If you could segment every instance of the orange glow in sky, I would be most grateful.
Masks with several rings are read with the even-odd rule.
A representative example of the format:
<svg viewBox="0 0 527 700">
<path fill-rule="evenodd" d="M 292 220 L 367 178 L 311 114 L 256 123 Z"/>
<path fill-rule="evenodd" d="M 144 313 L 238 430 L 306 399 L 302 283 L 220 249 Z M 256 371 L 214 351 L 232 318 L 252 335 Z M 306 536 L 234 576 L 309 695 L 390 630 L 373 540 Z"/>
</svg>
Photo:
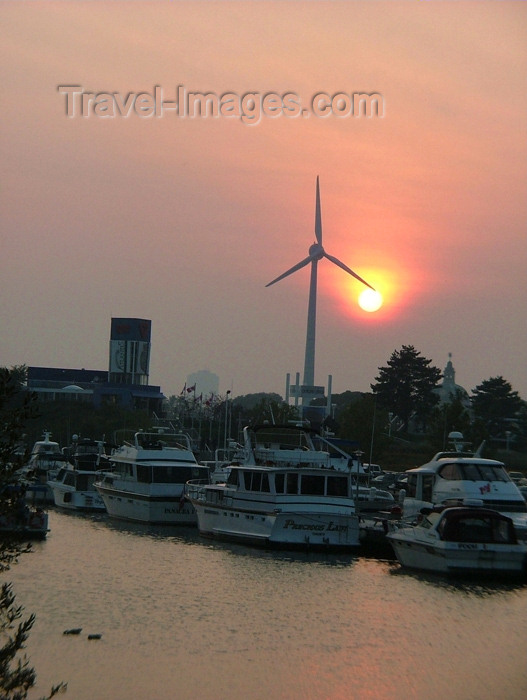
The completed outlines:
<svg viewBox="0 0 527 700">
<path fill-rule="evenodd" d="M 527 3 L 283 2 L 182 2 L 172 3 L 1 3 L 0 79 L 7 102 L 2 114 L 1 261 L 2 365 L 106 368 L 111 316 L 152 319 L 151 380 L 168 396 L 179 392 L 189 373 L 209 368 L 234 395 L 268 390 L 285 395 L 285 373 L 301 370 L 304 356 L 309 267 L 266 289 L 267 282 L 305 258 L 314 239 L 315 181 L 320 176 L 323 247 L 380 291 L 384 304 L 375 312 L 364 311 L 357 302 L 364 286 L 326 259 L 319 263 L 316 367 L 317 382 L 331 372 L 335 394 L 346 389 L 367 390 L 378 369 L 402 344 L 412 344 L 442 370 L 452 352 L 457 382 L 469 391 L 484 379 L 501 375 L 527 400 L 525 324 L 527 248 L 525 244 L 527 187 L 527 92 L 523 89 L 527 59 Z M 63 86 L 78 86 L 88 93 L 118 94 L 121 106 L 130 94 L 154 94 L 156 85 L 170 101 L 178 89 L 218 94 L 296 94 L 307 110 L 294 116 L 266 114 L 255 125 L 228 116 L 180 117 L 173 112 L 143 114 L 67 116 Z M 316 93 L 340 94 L 360 91 L 384 96 L 383 117 L 316 116 L 307 108 Z"/>
</svg>

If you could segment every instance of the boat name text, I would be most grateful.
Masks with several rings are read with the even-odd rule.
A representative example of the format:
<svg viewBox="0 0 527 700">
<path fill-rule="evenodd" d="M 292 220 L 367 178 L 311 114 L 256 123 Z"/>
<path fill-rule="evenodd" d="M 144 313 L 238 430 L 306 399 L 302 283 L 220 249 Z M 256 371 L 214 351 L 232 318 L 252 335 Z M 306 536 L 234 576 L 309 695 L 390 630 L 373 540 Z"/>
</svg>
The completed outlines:
<svg viewBox="0 0 527 700">
<path fill-rule="evenodd" d="M 297 523 L 292 519 L 285 520 L 284 529 L 301 530 L 317 532 L 331 531 L 336 532 L 344 532 L 348 530 L 348 526 L 344 525 L 337 525 L 331 520 L 327 525 L 323 524 Z"/>
</svg>

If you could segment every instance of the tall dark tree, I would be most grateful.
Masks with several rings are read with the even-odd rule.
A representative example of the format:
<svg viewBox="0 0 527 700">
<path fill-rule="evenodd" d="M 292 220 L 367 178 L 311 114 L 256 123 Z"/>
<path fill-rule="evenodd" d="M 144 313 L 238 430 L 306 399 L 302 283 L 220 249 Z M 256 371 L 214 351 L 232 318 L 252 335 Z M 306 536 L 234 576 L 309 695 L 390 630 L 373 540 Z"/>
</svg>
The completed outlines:
<svg viewBox="0 0 527 700">
<path fill-rule="evenodd" d="M 5 700 L 25 700 L 30 689 L 34 687 L 36 680 L 36 674 L 23 652 L 30 631 L 36 618 L 33 614 L 22 621 L 23 608 L 16 603 L 11 584 L 4 582 L 0 587 L 0 699 Z M 12 498 L 10 489 L 6 487 L 16 479 L 15 470 L 18 465 L 16 454 L 26 421 L 35 414 L 35 395 L 20 391 L 21 381 L 20 374 L 0 367 L 0 468 L 0 517 L 7 517 L 16 506 Z M 27 549 L 3 536 L 0 540 L 0 572 L 5 572 Z M 63 683 L 51 688 L 49 699 L 65 688 Z"/>
<path fill-rule="evenodd" d="M 484 381 L 474 389 L 471 401 L 476 421 L 485 426 L 486 432 L 489 437 L 507 441 L 506 431 L 509 431 L 515 435 L 515 440 L 521 435 L 520 422 L 521 410 L 525 405 L 517 392 L 513 390 L 511 384 L 501 376 L 497 376 Z"/>
<path fill-rule="evenodd" d="M 511 384 L 501 376 L 497 376 L 484 381 L 473 390 L 472 405 L 475 416 L 480 419 L 487 421 L 499 421 L 509 418 L 514 418 L 516 414 L 521 408 L 523 403 L 517 392 L 513 390 Z"/>
<path fill-rule="evenodd" d="M 396 415 L 403 423 L 405 432 L 407 432 L 411 416 L 423 428 L 432 409 L 439 402 L 439 397 L 434 391 L 442 375 L 439 369 L 431 365 L 431 360 L 425 358 L 412 346 L 403 345 L 401 350 L 393 352 L 386 366 L 379 368 L 379 374 L 375 379 L 376 383 L 371 385 L 372 391 L 377 397 L 380 405 Z"/>
</svg>

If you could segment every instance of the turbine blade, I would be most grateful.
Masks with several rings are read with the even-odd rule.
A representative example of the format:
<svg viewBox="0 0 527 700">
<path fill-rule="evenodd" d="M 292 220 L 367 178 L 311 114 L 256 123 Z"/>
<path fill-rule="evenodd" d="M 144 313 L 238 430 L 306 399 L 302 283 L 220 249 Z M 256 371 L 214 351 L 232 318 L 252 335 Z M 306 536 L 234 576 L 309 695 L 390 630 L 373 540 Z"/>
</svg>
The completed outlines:
<svg viewBox="0 0 527 700">
<path fill-rule="evenodd" d="M 291 274 L 302 268 L 308 264 L 312 261 L 312 257 L 309 256 L 303 260 L 264 286 L 268 287 L 281 280 Z"/>
<path fill-rule="evenodd" d="M 328 253 L 324 252 L 324 256 L 329 260 L 351 275 L 359 281 L 374 291 L 377 291 L 373 287 L 342 262 L 333 256 L 329 255 Z"/>
<path fill-rule="evenodd" d="M 322 246 L 322 233 L 321 214 L 320 199 L 319 180 L 319 176 L 317 176 L 316 185 L 316 204 L 315 227 L 315 234 L 317 242 Z"/>
</svg>

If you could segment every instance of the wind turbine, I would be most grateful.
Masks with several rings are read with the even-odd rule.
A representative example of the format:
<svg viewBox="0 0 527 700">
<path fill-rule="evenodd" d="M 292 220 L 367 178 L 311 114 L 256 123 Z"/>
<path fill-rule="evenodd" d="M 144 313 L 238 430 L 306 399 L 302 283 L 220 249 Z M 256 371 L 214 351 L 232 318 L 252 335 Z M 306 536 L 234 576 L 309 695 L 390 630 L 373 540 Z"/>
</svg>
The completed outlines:
<svg viewBox="0 0 527 700">
<path fill-rule="evenodd" d="M 373 287 L 341 261 L 324 250 L 322 243 L 322 229 L 320 200 L 319 177 L 317 176 L 316 185 L 315 242 L 309 247 L 309 255 L 304 259 L 266 285 L 267 288 L 311 263 L 311 270 L 309 296 L 305 356 L 303 386 L 314 387 L 315 342 L 316 330 L 317 267 L 319 259 L 326 258 L 365 285 L 375 291 Z"/>
</svg>

